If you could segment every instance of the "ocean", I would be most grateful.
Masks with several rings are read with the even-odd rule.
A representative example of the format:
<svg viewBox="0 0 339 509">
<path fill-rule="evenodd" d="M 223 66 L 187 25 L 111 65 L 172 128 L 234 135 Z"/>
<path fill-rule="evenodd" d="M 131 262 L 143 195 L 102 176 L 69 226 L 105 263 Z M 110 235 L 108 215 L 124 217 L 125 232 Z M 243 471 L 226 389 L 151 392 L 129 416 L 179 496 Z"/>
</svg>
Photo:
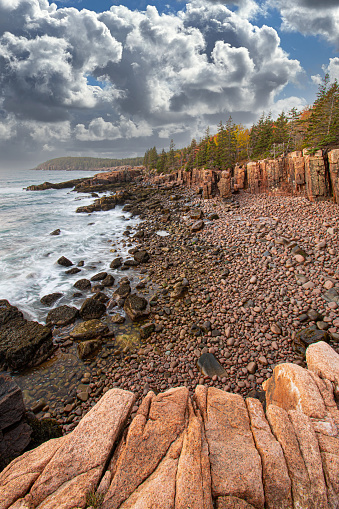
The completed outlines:
<svg viewBox="0 0 339 509">
<path fill-rule="evenodd" d="M 0 173 L 0 299 L 6 299 L 25 313 L 25 317 L 43 323 L 49 309 L 40 303 L 40 299 L 45 295 L 56 292 L 62 293 L 63 297 L 55 305 L 74 304 L 73 293 L 77 290 L 72 286 L 76 280 L 91 277 L 95 274 L 108 268 L 111 260 L 118 255 L 124 255 L 129 248 L 120 245 L 127 225 L 134 226 L 139 222 L 137 218 L 130 219 L 130 214 L 122 212 L 122 207 L 117 207 L 113 210 L 96 212 L 89 215 L 76 213 L 77 207 L 90 204 L 94 199 L 88 194 L 76 193 L 70 189 L 39 191 L 25 191 L 25 187 L 47 181 L 56 183 L 74 179 L 92 176 L 95 172 L 59 171 L 41 171 L 28 170 Z M 76 265 L 83 260 L 85 265 L 77 275 L 65 275 L 66 268 L 55 263 L 61 256 L 65 256 Z M 61 230 L 60 236 L 52 236 L 51 232 L 57 229 Z"/>
</svg>

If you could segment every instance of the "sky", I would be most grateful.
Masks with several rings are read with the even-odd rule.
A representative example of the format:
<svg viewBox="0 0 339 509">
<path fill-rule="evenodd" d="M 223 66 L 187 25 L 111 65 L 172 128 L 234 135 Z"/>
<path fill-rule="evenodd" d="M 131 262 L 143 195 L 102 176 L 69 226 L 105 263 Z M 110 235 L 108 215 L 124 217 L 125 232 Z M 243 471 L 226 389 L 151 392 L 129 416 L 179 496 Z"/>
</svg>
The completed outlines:
<svg viewBox="0 0 339 509">
<path fill-rule="evenodd" d="M 167 149 L 172 138 L 177 148 L 187 146 L 193 137 L 199 140 L 208 126 L 213 134 L 220 120 L 225 123 L 230 115 L 235 122 L 250 127 L 264 111 L 276 117 L 283 109 L 287 113 L 293 106 L 300 110 L 313 102 L 325 73 L 329 73 L 331 80 L 339 78 L 339 0 L 192 0 L 188 1 L 170 0 L 166 4 L 157 0 L 63 0 L 52 2 L 48 0 L 0 0 L 0 170 L 28 169 L 43 161 L 62 156 L 125 157 L 143 155 L 146 149 L 156 146 L 158 150 Z"/>
</svg>

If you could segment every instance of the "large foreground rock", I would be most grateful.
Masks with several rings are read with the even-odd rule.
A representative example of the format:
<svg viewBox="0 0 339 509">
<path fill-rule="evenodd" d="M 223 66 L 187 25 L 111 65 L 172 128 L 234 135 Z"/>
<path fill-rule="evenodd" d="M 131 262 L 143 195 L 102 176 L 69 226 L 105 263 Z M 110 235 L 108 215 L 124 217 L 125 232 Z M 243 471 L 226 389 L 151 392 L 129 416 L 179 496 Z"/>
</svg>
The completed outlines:
<svg viewBox="0 0 339 509">
<path fill-rule="evenodd" d="M 23 452 L 30 441 L 32 430 L 28 424 L 24 421 L 25 409 L 21 390 L 11 377 L 5 374 L 0 374 L 0 470 L 12 459 Z"/>
<path fill-rule="evenodd" d="M 0 509 L 86 509 L 86 495 L 91 492 L 97 500 L 103 500 L 102 509 L 261 509 L 337 509 L 339 505 L 339 412 L 333 395 L 333 385 L 339 375 L 339 355 L 320 344 L 310 347 L 313 372 L 289 363 L 277 366 L 271 378 L 265 384 L 267 395 L 267 415 L 258 399 L 246 398 L 211 387 L 197 386 L 194 397 L 190 399 L 187 387 L 174 388 L 156 396 L 151 390 L 142 402 L 128 428 L 123 427 L 134 401 L 133 394 L 117 389 L 109 390 L 69 435 L 49 442 L 13 461 L 0 475 Z M 319 366 L 316 360 L 317 347 L 319 352 Z M 332 381 L 326 378 L 327 368 Z"/>
<path fill-rule="evenodd" d="M 132 320 L 136 320 L 140 318 L 145 317 L 149 315 L 149 310 L 148 301 L 143 297 L 139 296 L 136 294 L 130 294 L 126 299 L 124 306 L 124 310 L 131 319 Z"/>
<path fill-rule="evenodd" d="M 10 305 L 7 300 L 0 300 L 0 370 L 10 369 L 11 370 L 21 370 L 27 367 L 35 366 L 46 360 L 52 352 L 53 347 L 51 330 L 37 322 L 25 320 L 21 312 L 15 307 Z"/>
<path fill-rule="evenodd" d="M 97 486 L 107 460 L 128 416 L 135 399 L 132 393 L 118 389 L 112 389 L 104 395 L 100 401 L 82 420 L 74 431 L 68 435 L 51 441 L 17 459 L 0 474 L 0 509 L 6 509 L 19 498 L 25 496 L 29 489 L 29 498 L 33 506 L 41 508 L 70 509 L 77 507 L 85 507 L 87 494 Z"/>
</svg>

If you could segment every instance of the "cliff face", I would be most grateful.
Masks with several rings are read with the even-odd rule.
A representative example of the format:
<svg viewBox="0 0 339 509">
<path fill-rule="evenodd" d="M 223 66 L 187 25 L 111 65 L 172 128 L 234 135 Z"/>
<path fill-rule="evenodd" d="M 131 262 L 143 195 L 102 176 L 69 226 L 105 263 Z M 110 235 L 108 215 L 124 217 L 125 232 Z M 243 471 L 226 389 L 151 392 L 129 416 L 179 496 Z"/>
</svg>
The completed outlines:
<svg viewBox="0 0 339 509">
<path fill-rule="evenodd" d="M 335 398 L 339 389 L 339 355 L 325 342 L 311 344 L 306 353 L 308 370 L 290 362 L 275 366 L 272 377 L 263 384 L 266 394 L 266 412 L 258 399 L 247 398 L 212 387 L 198 385 L 192 398 L 186 387 L 178 387 L 156 395 L 151 391 L 144 399 L 129 427 L 125 424 L 135 401 L 133 393 L 118 389 L 110 389 L 81 421 L 70 434 L 50 441 L 14 460 L 0 475 L 0 509 L 79 509 L 94 505 L 93 500 L 102 501 L 102 509 L 124 509 L 153 508 L 186 509 L 333 509 L 339 508 L 339 412 Z"/>
<path fill-rule="evenodd" d="M 332 200 L 339 204 L 339 149 L 335 149 L 325 154 L 320 150 L 311 155 L 307 150 L 292 152 L 284 158 L 251 162 L 241 166 L 236 166 L 232 177 L 230 171 L 224 171 L 201 169 L 194 169 L 190 171 L 179 170 L 177 174 L 177 183 L 200 188 L 204 198 L 210 198 L 217 196 L 224 198 L 231 198 L 231 191 L 246 190 L 252 194 L 265 193 L 272 195 L 299 195 L 307 197 L 311 201 Z"/>
</svg>

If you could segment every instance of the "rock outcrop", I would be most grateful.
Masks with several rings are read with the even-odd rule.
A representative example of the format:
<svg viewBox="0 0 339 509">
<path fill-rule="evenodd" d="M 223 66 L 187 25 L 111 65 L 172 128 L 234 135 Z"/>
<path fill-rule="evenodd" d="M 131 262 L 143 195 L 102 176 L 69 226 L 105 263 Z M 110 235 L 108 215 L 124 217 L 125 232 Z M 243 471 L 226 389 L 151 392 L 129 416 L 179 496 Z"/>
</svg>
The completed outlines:
<svg viewBox="0 0 339 509">
<path fill-rule="evenodd" d="M 26 411 L 21 390 L 15 382 L 8 375 L 0 374 L 0 470 L 10 460 L 22 453 L 30 441 L 32 430 L 29 425 L 25 422 L 24 417 Z"/>
<path fill-rule="evenodd" d="M 339 149 L 335 149 L 327 153 L 320 150 L 313 153 L 304 148 L 304 152 L 298 151 L 292 152 L 283 157 L 249 162 L 245 164 L 236 165 L 232 176 L 230 170 L 223 171 L 215 169 L 194 169 L 190 171 L 178 170 L 177 175 L 177 184 L 200 189 L 204 198 L 210 198 L 217 196 L 224 198 L 230 198 L 233 191 L 246 190 L 254 194 L 263 193 L 275 195 L 286 195 L 305 196 L 311 201 L 319 201 L 332 199 L 339 204 Z"/>
<path fill-rule="evenodd" d="M 339 356 L 327 343 L 319 342 L 310 346 L 307 351 L 308 370 L 291 363 L 277 365 L 271 378 L 264 383 L 266 394 L 266 414 L 259 400 L 230 393 L 211 387 L 197 385 L 192 399 L 186 387 L 173 388 L 156 396 L 151 390 L 142 402 L 129 427 L 125 425 L 135 400 L 132 393 L 118 389 L 109 389 L 69 435 L 50 441 L 14 460 L 0 475 L 0 509 L 75 509 L 88 507 L 89 495 L 102 499 L 102 509 L 168 508 L 175 509 L 333 509 L 339 508 L 339 413 L 334 394 L 338 390 L 339 374 Z"/>
<path fill-rule="evenodd" d="M 38 365 L 49 357 L 53 349 L 51 329 L 36 322 L 24 319 L 23 315 L 16 307 L 11 305 L 8 301 L 4 299 L 0 301 L 0 370 L 8 369 L 19 370 L 29 367 Z"/>
</svg>

